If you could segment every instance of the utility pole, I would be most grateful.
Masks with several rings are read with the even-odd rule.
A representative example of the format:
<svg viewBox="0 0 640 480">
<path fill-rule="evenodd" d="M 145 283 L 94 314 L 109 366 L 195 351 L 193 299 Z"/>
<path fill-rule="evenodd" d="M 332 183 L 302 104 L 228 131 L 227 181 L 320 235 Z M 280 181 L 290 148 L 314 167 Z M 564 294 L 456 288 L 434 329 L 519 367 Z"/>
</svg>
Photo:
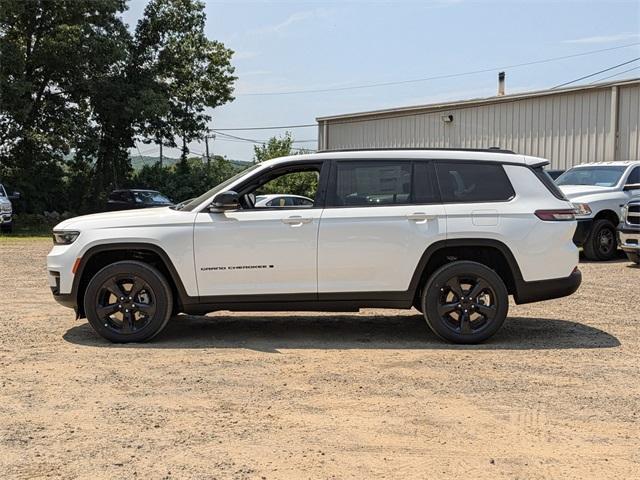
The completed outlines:
<svg viewBox="0 0 640 480">
<path fill-rule="evenodd" d="M 161 141 L 159 145 L 160 149 L 160 167 L 164 166 L 163 165 L 163 146 Z"/>
<path fill-rule="evenodd" d="M 207 166 L 209 169 L 210 165 L 209 144 L 208 141 L 209 137 L 206 135 L 205 134 L 205 138 L 206 156 Z"/>
</svg>

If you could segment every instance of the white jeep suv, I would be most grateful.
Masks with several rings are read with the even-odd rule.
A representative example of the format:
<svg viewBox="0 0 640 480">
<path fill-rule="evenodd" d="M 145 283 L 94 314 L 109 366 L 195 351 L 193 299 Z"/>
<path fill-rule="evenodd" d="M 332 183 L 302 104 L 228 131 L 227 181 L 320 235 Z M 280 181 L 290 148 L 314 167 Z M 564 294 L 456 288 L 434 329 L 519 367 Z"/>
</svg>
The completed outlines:
<svg viewBox="0 0 640 480">
<path fill-rule="evenodd" d="M 581 283 L 577 247 L 571 242 L 576 226 L 573 208 L 543 170 L 547 160 L 498 151 L 430 150 L 379 150 L 351 152 L 329 152 L 280 158 L 256 164 L 181 207 L 96 214 L 66 220 L 54 228 L 54 246 L 47 258 L 50 286 L 56 299 L 87 319 L 99 334 L 114 342 L 145 341 L 158 334 L 175 313 L 203 314 L 218 310 L 253 311 L 354 311 L 366 307 L 420 310 L 437 336 L 455 343 L 475 343 L 487 339 L 499 329 L 507 315 L 509 294 L 520 304 L 571 295 Z M 286 175 L 310 175 L 316 187 L 312 208 L 256 207 L 255 198 L 270 181 L 286 186 Z"/>
<path fill-rule="evenodd" d="M 592 260 L 610 260 L 616 257 L 618 244 L 616 236 L 616 227 L 621 220 L 620 212 L 626 203 L 635 199 L 640 199 L 640 161 L 620 161 L 614 162 L 593 163 L 578 165 L 568 170 L 556 179 L 556 184 L 576 208 L 578 225 L 573 240 L 578 246 L 582 246 L 586 257 Z"/>
</svg>

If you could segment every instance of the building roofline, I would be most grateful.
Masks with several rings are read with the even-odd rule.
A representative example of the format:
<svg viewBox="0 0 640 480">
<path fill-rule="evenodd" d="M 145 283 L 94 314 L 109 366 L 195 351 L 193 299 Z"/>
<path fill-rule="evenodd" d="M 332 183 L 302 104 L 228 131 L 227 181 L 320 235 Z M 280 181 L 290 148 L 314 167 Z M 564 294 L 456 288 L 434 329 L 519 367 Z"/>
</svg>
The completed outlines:
<svg viewBox="0 0 640 480">
<path fill-rule="evenodd" d="M 330 122 L 334 120 L 355 120 L 365 117 L 388 116 L 443 110 L 450 110 L 483 105 L 511 102 L 523 99 L 554 95 L 575 92 L 600 89 L 633 84 L 640 84 L 640 77 L 629 79 L 628 80 L 603 82 L 589 85 L 584 85 L 554 89 L 549 89 L 518 93 L 501 96 L 497 96 L 478 98 L 456 101 L 392 108 L 319 117 L 315 118 L 318 123 L 325 122 Z"/>
</svg>

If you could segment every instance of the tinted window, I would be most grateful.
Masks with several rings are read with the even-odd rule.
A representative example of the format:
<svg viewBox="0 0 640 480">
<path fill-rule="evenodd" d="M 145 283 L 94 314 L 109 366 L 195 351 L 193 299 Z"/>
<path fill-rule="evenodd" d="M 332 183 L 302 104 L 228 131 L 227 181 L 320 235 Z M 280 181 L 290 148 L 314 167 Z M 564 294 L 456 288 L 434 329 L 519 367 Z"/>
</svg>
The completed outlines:
<svg viewBox="0 0 640 480">
<path fill-rule="evenodd" d="M 483 162 L 453 162 L 443 161 L 437 163 L 436 168 L 443 202 L 481 202 L 504 201 L 511 199 L 515 193 L 502 166 Z"/>
<path fill-rule="evenodd" d="M 630 174 L 626 182 L 628 184 L 640 184 L 640 167 L 635 167 Z"/>
<path fill-rule="evenodd" d="M 409 203 L 411 184 L 411 162 L 387 162 L 383 161 L 363 162 L 338 162 L 336 170 L 336 189 L 334 197 L 334 204 L 338 206 L 367 206 L 405 204 Z"/>
</svg>

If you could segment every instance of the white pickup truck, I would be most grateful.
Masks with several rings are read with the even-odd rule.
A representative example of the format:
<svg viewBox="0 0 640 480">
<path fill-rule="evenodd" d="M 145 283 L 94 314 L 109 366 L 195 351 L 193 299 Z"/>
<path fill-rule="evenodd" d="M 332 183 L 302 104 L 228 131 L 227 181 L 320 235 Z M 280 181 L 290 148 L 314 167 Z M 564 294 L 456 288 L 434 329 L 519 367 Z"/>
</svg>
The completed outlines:
<svg viewBox="0 0 640 480">
<path fill-rule="evenodd" d="M 556 183 L 564 194 L 576 207 L 578 224 L 574 237 L 574 243 L 583 247 L 586 258 L 593 260 L 610 260 L 615 257 L 618 246 L 616 228 L 621 219 L 621 210 L 629 201 L 640 199 L 640 161 L 619 161 L 615 162 L 592 163 L 575 166 L 556 179 Z"/>
</svg>

